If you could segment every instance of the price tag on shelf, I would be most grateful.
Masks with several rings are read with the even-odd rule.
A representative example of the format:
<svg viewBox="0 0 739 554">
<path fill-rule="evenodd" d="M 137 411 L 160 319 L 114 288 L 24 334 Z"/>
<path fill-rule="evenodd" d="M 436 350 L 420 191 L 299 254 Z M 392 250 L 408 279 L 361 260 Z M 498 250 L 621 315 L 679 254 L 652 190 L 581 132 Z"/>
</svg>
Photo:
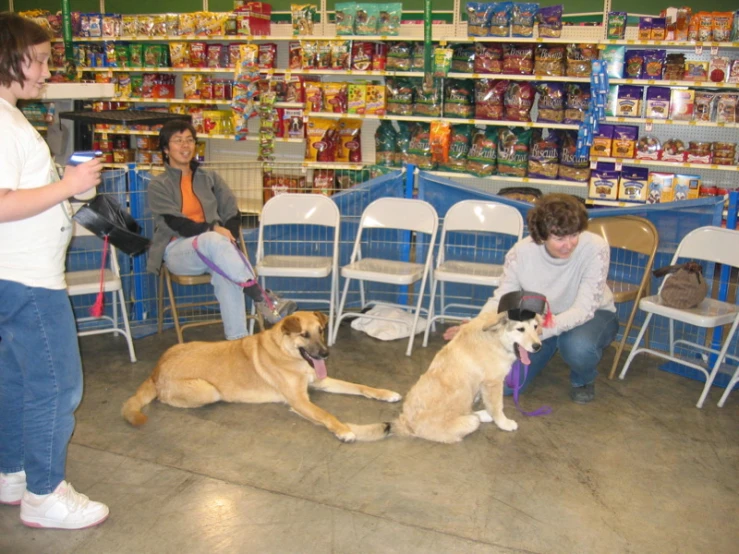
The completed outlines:
<svg viewBox="0 0 739 554">
<path fill-rule="evenodd" d="M 681 166 L 684 167 L 692 167 L 692 164 L 690 163 L 682 163 Z"/>
<path fill-rule="evenodd" d="M 673 120 L 667 119 L 668 120 L 664 120 L 663 123 L 670 125 L 672 125 L 674 123 Z"/>
<path fill-rule="evenodd" d="M 597 166 L 597 159 L 591 159 L 590 162 L 590 167 L 591 169 L 595 169 Z"/>
<path fill-rule="evenodd" d="M 621 171 L 622 169 L 623 162 L 619 159 L 620 160 L 616 160 L 615 165 L 615 170 L 617 171 Z"/>
<path fill-rule="evenodd" d="M 711 46 L 711 53 L 714 57 L 715 56 L 718 54 L 719 48 L 717 44 Z"/>
<path fill-rule="evenodd" d="M 711 164 L 710 168 L 715 170 L 719 169 L 719 166 L 716 164 Z"/>
<path fill-rule="evenodd" d="M 626 44 L 632 45 L 637 43 L 636 42 L 635 40 L 634 40 L 626 40 Z"/>
<path fill-rule="evenodd" d="M 715 124 L 719 127 L 725 127 L 725 122 L 718 122 Z"/>
<path fill-rule="evenodd" d="M 442 40 L 439 42 L 440 46 L 444 47 L 447 46 L 448 42 L 446 40 Z"/>
<path fill-rule="evenodd" d="M 473 73 L 471 76 L 471 78 L 475 79 L 479 79 L 480 78 L 480 74 L 476 73 Z"/>
<path fill-rule="evenodd" d="M 522 180 L 522 182 L 527 183 L 530 181 L 530 178 L 527 177 L 523 177 Z"/>
<path fill-rule="evenodd" d="M 388 38 L 389 37 L 385 35 L 381 35 L 380 38 L 381 41 L 386 41 Z"/>
<path fill-rule="evenodd" d="M 473 119 L 469 119 L 467 120 L 469 124 L 474 124 L 477 122 Z"/>
<path fill-rule="evenodd" d="M 544 42 L 544 39 L 540 37 L 537 37 L 535 42 L 539 43 Z"/>
<path fill-rule="evenodd" d="M 696 43 L 695 48 L 695 54 L 697 55 L 701 55 L 703 52 L 703 44 L 701 43 Z"/>
<path fill-rule="evenodd" d="M 651 79 L 647 81 L 647 84 L 649 85 L 653 85 L 657 82 L 655 80 Z"/>
<path fill-rule="evenodd" d="M 695 126 L 697 125 L 697 121 L 693 120 L 692 120 L 688 122 L 688 125 L 691 126 Z"/>
<path fill-rule="evenodd" d="M 645 124 L 645 131 L 650 132 L 653 130 L 654 125 L 652 120 L 647 120 Z"/>
</svg>

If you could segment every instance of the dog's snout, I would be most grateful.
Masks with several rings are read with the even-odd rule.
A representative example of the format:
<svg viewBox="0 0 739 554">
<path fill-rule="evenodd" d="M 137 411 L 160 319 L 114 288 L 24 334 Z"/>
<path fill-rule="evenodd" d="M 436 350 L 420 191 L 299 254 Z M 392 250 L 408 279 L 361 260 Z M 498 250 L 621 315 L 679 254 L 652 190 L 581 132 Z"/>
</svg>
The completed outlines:
<svg viewBox="0 0 739 554">
<path fill-rule="evenodd" d="M 534 352 L 538 352 L 542 347 L 541 343 L 536 343 L 532 345 L 532 349 Z"/>
</svg>

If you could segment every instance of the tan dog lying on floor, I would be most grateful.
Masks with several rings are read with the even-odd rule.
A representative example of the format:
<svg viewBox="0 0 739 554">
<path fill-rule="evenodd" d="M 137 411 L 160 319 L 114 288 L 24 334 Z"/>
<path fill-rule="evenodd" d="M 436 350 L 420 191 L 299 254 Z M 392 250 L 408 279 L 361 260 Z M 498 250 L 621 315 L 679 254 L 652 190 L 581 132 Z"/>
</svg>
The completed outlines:
<svg viewBox="0 0 739 554">
<path fill-rule="evenodd" d="M 334 393 L 357 395 L 389 402 L 399 401 L 402 396 L 393 391 L 365 386 L 327 377 L 325 360 L 330 353 L 324 339 L 324 332 L 328 320 L 324 314 L 317 312 L 296 312 L 269 329 L 237 341 L 195 342 L 176 345 L 163 354 L 152 374 L 138 389 L 135 395 L 125 402 L 122 409 L 122 416 L 134 426 L 143 425 L 148 419 L 140 410 L 157 398 L 162 402 L 175 407 L 194 408 L 219 401 L 253 403 L 285 402 L 296 412 L 313 423 L 323 425 L 342 441 L 351 442 L 355 440 L 354 432 L 345 424 L 310 401 L 308 388 Z"/>
<path fill-rule="evenodd" d="M 503 415 L 503 394 L 504 380 L 516 359 L 529 364 L 528 352 L 537 352 L 541 347 L 539 327 L 542 318 L 538 315 L 525 321 L 510 320 L 507 313 L 485 312 L 461 327 L 455 337 L 438 352 L 428 369 L 407 394 L 400 417 L 395 422 L 366 425 L 348 424 L 360 441 L 378 440 L 390 434 L 413 436 L 439 442 L 451 443 L 460 441 L 467 435 L 477 430 L 481 422 L 494 422 L 501 430 L 512 431 L 517 430 L 517 423 Z M 473 412 L 473 404 L 480 395 L 486 409 Z"/>
</svg>

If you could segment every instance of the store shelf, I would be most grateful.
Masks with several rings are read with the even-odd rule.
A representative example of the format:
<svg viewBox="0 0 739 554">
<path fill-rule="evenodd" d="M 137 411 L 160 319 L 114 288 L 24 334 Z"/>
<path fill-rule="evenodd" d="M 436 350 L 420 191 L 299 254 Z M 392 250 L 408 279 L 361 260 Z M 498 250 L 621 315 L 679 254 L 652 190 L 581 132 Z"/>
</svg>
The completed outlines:
<svg viewBox="0 0 739 554">
<path fill-rule="evenodd" d="M 43 89 L 40 100 L 82 99 L 112 98 L 115 93 L 115 85 L 111 83 L 47 83 Z"/>
<path fill-rule="evenodd" d="M 450 72 L 448 75 L 449 78 L 463 79 L 495 79 L 504 80 L 527 81 L 565 82 L 569 82 L 590 83 L 590 77 L 549 76 L 545 75 L 514 75 L 495 73 L 468 73 Z"/>
<path fill-rule="evenodd" d="M 207 105 L 231 105 L 232 101 L 231 100 L 193 99 L 180 99 L 176 98 L 172 99 L 148 98 L 133 98 L 119 97 L 114 100 L 121 102 L 124 102 L 138 104 L 184 104 Z"/>
<path fill-rule="evenodd" d="M 648 40 L 644 41 L 640 40 L 622 39 L 606 39 L 601 41 L 597 44 L 605 46 L 610 45 L 648 46 L 672 47 L 677 48 L 739 48 L 739 42 L 714 42 L 692 41 L 677 41 L 655 40 Z"/>
<path fill-rule="evenodd" d="M 190 119 L 190 116 L 185 114 L 174 114 L 151 111 L 135 110 L 106 110 L 102 111 L 93 111 L 63 112 L 59 113 L 59 119 L 69 119 L 83 123 L 94 124 L 143 125 L 150 125 L 163 124 L 171 120 Z"/>
<path fill-rule="evenodd" d="M 672 125 L 681 126 L 690 126 L 720 128 L 739 128 L 739 124 L 733 123 L 724 123 L 697 121 L 687 121 L 663 119 L 645 118 L 617 117 L 605 117 L 606 122 L 611 123 L 640 124 Z"/>
<path fill-rule="evenodd" d="M 424 73 L 421 71 L 371 71 L 349 70 L 330 70 L 308 69 L 262 69 L 259 73 L 267 75 L 323 75 L 343 76 L 346 75 L 369 76 L 379 76 L 418 77 L 423 77 Z"/>
<path fill-rule="evenodd" d="M 529 38 L 523 37 L 507 37 L 487 36 L 483 37 L 471 36 L 463 37 L 465 36 L 456 37 L 450 36 L 439 39 L 440 42 L 453 43 L 473 43 L 477 42 L 496 43 L 555 43 L 570 44 L 578 41 L 572 38 L 561 38 L 533 37 Z"/>
<path fill-rule="evenodd" d="M 618 207 L 633 207 L 641 205 L 646 205 L 646 202 L 630 202 L 615 200 L 605 200 L 588 198 L 584 200 L 587 205 L 597 206 Z"/>
<path fill-rule="evenodd" d="M 77 67 L 78 71 L 87 72 L 108 73 L 127 72 L 136 73 L 140 72 L 161 73 L 199 73 L 232 74 L 235 72 L 235 68 L 183 67 L 92 67 Z"/>
<path fill-rule="evenodd" d="M 496 181 L 504 181 L 514 183 L 529 183 L 576 187 L 579 188 L 588 188 L 589 182 L 580 182 L 555 179 L 544 179 L 525 177 L 516 177 L 501 175 L 484 176 L 482 177 L 467 173 L 450 172 L 440 171 L 430 171 L 431 174 L 442 177 L 449 178 L 472 178 Z"/>
<path fill-rule="evenodd" d="M 670 86 L 678 86 L 694 88 L 714 88 L 739 89 L 739 83 L 717 83 L 709 81 L 695 81 L 673 80 L 641 79 L 620 79 L 610 78 L 608 84 L 630 84 L 644 86 L 652 85 L 669 87 Z"/>
<path fill-rule="evenodd" d="M 122 129 L 96 129 L 92 132 L 99 135 L 119 135 L 142 136 L 159 136 L 159 131 L 149 131 Z M 198 140 L 205 139 L 228 140 L 235 140 L 235 134 L 198 134 Z M 294 143 L 303 143 L 305 139 L 299 138 L 284 138 L 276 137 L 275 142 Z M 255 134 L 246 136 L 245 140 L 250 141 L 256 141 L 260 139 L 256 133 Z"/>
<path fill-rule="evenodd" d="M 391 120 L 421 122 L 444 121 L 453 124 L 464 124 L 485 125 L 514 127 L 560 129 L 578 129 L 578 125 L 548 123 L 508 121 L 500 120 L 473 119 L 430 116 L 409 116 L 392 114 L 382 115 L 372 115 L 326 112 L 306 112 L 307 117 L 316 117 L 332 119 L 346 119 Z"/>
<path fill-rule="evenodd" d="M 351 170 L 360 170 L 364 168 L 366 164 L 360 163 L 352 163 L 330 162 L 314 162 L 306 161 L 302 163 L 302 167 L 309 169 L 328 169 Z"/>
<path fill-rule="evenodd" d="M 708 164 L 681 162 L 672 162 L 658 161 L 639 159 L 617 158 L 605 157 L 590 157 L 591 162 L 613 162 L 628 165 L 642 165 L 660 167 L 666 167 L 676 169 L 686 168 L 735 172 L 739 171 L 739 166 L 729 165 Z"/>
</svg>

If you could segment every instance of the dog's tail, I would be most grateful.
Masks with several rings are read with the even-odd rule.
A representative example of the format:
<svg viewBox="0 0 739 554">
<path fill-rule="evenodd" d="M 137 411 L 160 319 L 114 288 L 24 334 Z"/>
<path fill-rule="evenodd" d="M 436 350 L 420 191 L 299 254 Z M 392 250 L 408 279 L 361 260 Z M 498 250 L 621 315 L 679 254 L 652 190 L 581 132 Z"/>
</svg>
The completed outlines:
<svg viewBox="0 0 739 554">
<path fill-rule="evenodd" d="M 141 412 L 142 408 L 150 403 L 157 398 L 157 393 L 156 386 L 152 378 L 150 377 L 140 385 L 135 395 L 130 398 L 123 404 L 122 411 L 123 417 L 132 425 L 137 427 L 145 424 L 148 419 L 146 415 Z"/>
<path fill-rule="evenodd" d="M 391 435 L 400 436 L 415 436 L 413 432 L 401 416 L 401 417 L 391 422 L 387 422 L 365 425 L 347 424 L 356 436 L 356 441 L 361 442 L 371 442 L 381 440 Z"/>
<path fill-rule="evenodd" d="M 349 423 L 347 424 L 356 436 L 356 441 L 361 442 L 370 442 L 382 440 L 392 434 L 393 430 L 393 422 L 384 422 L 380 423 L 361 425 L 353 424 Z"/>
</svg>

